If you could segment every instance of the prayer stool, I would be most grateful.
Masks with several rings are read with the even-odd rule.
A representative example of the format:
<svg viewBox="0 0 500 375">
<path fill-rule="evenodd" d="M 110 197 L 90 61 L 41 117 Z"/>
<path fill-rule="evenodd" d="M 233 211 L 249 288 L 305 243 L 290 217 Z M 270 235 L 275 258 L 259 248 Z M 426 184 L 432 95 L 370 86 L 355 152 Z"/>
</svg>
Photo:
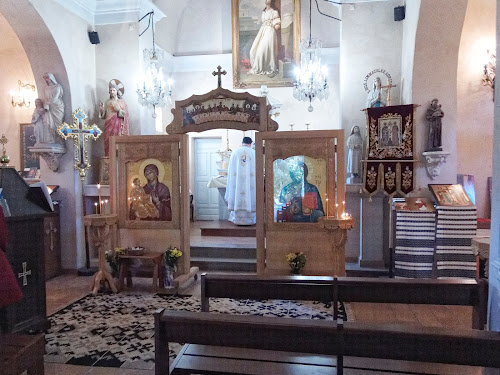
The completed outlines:
<svg viewBox="0 0 500 375">
<path fill-rule="evenodd" d="M 132 281 L 131 264 L 133 260 L 147 260 L 153 262 L 153 272 L 152 279 L 153 292 L 159 291 L 157 290 L 163 287 L 164 282 L 163 277 L 163 253 L 153 252 L 146 252 L 141 255 L 121 254 L 118 256 L 119 268 L 119 273 L 118 290 L 122 290 L 124 286 L 124 279 L 127 278 L 127 287 L 132 287 L 133 285 Z"/>
<path fill-rule="evenodd" d="M 45 339 L 43 334 L 34 335 L 14 334 L 0 334 L 0 364 L 1 368 L 0 373 L 3 375 L 21 375 L 26 371 L 28 375 L 44 375 L 44 369 Z"/>
</svg>

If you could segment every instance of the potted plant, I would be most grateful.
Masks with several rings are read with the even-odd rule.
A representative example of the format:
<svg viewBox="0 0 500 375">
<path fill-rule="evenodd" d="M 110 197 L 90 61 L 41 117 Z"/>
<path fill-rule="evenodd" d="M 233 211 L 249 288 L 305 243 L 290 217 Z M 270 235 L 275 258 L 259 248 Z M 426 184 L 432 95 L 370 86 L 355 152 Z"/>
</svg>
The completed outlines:
<svg viewBox="0 0 500 375">
<path fill-rule="evenodd" d="M 291 268 L 291 273 L 295 275 L 299 275 L 301 274 L 306 263 L 307 259 L 304 253 L 302 252 L 297 252 L 295 253 L 289 253 L 286 257 L 286 258 Z"/>
</svg>

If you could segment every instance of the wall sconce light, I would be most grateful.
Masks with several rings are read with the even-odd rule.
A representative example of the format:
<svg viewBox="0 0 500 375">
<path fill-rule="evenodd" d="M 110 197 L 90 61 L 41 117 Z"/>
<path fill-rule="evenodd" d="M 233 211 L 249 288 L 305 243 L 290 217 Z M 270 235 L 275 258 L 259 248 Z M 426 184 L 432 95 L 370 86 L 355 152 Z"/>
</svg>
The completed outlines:
<svg viewBox="0 0 500 375">
<path fill-rule="evenodd" d="M 35 92 L 35 86 L 28 83 L 24 84 L 18 79 L 18 85 L 17 96 L 15 90 L 10 90 L 11 99 L 11 103 L 13 107 L 24 107 L 22 106 L 28 107 L 30 106 L 32 98 L 31 92 Z"/>
<path fill-rule="evenodd" d="M 483 69 L 483 77 L 482 79 L 483 85 L 492 87 L 493 93 L 493 100 L 494 102 L 495 89 L 495 85 L 496 63 L 496 51 L 492 52 L 491 54 L 489 50 L 487 50 L 488 60 L 486 64 L 484 64 Z"/>
</svg>

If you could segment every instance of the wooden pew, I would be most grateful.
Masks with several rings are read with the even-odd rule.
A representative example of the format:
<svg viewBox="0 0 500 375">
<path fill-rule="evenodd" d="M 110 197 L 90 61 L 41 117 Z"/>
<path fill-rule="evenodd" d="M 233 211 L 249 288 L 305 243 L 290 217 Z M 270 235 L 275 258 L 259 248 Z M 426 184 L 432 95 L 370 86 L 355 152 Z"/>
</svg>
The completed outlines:
<svg viewBox="0 0 500 375">
<path fill-rule="evenodd" d="M 362 357 L 492 367 L 500 368 L 500 333 L 474 330 L 464 330 L 393 325 L 376 325 L 342 322 L 271 318 L 266 317 L 172 311 L 160 309 L 155 314 L 155 374 L 227 374 L 249 373 L 258 374 L 334 374 L 336 369 L 338 375 L 343 373 L 343 356 Z M 168 342 L 187 343 L 169 368 Z M 331 356 L 337 356 L 338 362 Z"/>
<path fill-rule="evenodd" d="M 473 307 L 472 328 L 477 329 L 483 329 L 486 323 L 487 315 L 488 284 L 486 280 L 458 279 L 394 279 L 374 278 L 294 276 L 227 275 L 207 274 L 201 274 L 201 311 L 209 311 L 209 298 L 264 299 L 272 299 L 326 301 L 420 304 L 447 305 L 464 305 Z M 333 303 L 334 309 L 334 320 L 338 316 L 337 303 Z"/>
<path fill-rule="evenodd" d="M 0 334 L 0 375 L 20 375 L 26 372 L 29 375 L 44 375 L 45 338 L 43 334 L 35 335 L 13 334 Z"/>
</svg>

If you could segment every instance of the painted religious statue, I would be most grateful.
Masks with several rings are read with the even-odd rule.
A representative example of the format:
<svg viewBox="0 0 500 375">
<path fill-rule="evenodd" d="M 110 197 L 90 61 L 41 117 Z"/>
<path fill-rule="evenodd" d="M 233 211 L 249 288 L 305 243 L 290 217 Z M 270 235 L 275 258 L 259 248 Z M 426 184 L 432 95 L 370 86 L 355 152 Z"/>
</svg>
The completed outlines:
<svg viewBox="0 0 500 375">
<path fill-rule="evenodd" d="M 388 106 L 386 97 L 383 91 L 381 79 L 377 76 L 373 81 L 372 91 L 370 90 L 367 97 L 366 106 L 368 108 L 380 107 L 384 107 Z"/>
<path fill-rule="evenodd" d="M 444 117 L 444 113 L 441 108 L 441 104 L 438 104 L 438 99 L 434 98 L 431 103 L 426 113 L 426 118 L 429 122 L 428 142 L 426 151 L 442 151 L 442 118 Z"/>
<path fill-rule="evenodd" d="M 359 126 L 353 126 L 351 133 L 347 140 L 347 175 L 348 173 L 347 183 L 362 183 L 362 171 L 363 149 L 363 139 L 362 139 Z"/>
<path fill-rule="evenodd" d="M 109 82 L 109 98 L 104 103 L 100 102 L 99 105 L 99 117 L 105 119 L 104 142 L 105 155 L 109 156 L 109 145 L 110 137 L 113 136 L 128 135 L 129 129 L 128 120 L 129 116 L 127 104 L 122 97 L 124 93 L 124 88 L 120 81 L 116 79 L 114 79 Z"/>
</svg>

